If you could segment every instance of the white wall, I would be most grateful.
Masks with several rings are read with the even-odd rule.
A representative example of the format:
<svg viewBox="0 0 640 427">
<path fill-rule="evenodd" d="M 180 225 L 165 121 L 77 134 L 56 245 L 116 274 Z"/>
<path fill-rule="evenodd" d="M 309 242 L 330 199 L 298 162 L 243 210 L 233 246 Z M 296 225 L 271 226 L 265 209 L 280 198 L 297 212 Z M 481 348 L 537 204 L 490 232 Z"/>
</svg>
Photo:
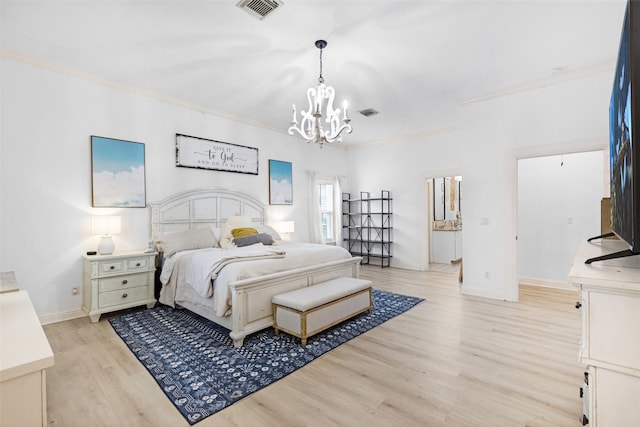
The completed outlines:
<svg viewBox="0 0 640 427">
<path fill-rule="evenodd" d="M 83 297 L 71 295 L 71 287 L 82 288 L 82 254 L 96 249 L 99 237 L 90 235 L 90 216 L 96 212 L 104 213 L 105 209 L 91 209 L 90 135 L 96 135 L 145 143 L 147 202 L 157 201 L 178 191 L 202 187 L 225 188 L 244 192 L 268 204 L 268 159 L 291 161 L 293 165 L 294 206 L 269 206 L 267 215 L 271 220 L 292 219 L 296 221 L 295 240 L 307 240 L 308 232 L 304 226 L 307 222 L 306 170 L 314 170 L 329 175 L 347 175 L 345 151 L 326 147 L 322 149 L 287 135 L 228 120 L 62 73 L 1 58 L 1 101 L 0 189 L 2 212 L 0 223 L 0 271 L 15 270 L 20 287 L 28 290 L 39 317 L 77 315 Z M 175 133 L 181 133 L 259 148 L 259 176 L 175 167 Z M 149 211 L 145 208 L 112 210 L 122 216 L 122 233 L 114 237 L 116 248 L 121 250 L 145 248 L 149 235 Z"/>
<path fill-rule="evenodd" d="M 587 151 L 606 147 L 608 140 L 608 107 L 612 76 L 611 71 L 493 98 L 460 106 L 450 119 L 451 123 L 433 124 L 433 128 L 454 127 L 451 131 L 397 143 L 350 150 L 351 178 L 350 187 L 351 191 L 386 189 L 391 191 L 394 199 L 394 240 L 392 265 L 406 268 L 423 269 L 428 258 L 426 239 L 426 177 L 460 175 L 464 176 L 464 196 L 462 241 L 464 264 L 463 293 L 517 301 L 517 257 L 516 234 L 517 159 L 529 153 L 539 155 L 567 152 Z M 381 114 L 375 118 L 382 120 L 385 115 Z"/>
<path fill-rule="evenodd" d="M 522 159 L 518 161 L 518 264 L 519 276 L 528 280 L 533 279 L 554 282 L 565 282 L 579 242 L 600 234 L 600 203 L 603 196 L 603 151 L 590 152 Z"/>
</svg>

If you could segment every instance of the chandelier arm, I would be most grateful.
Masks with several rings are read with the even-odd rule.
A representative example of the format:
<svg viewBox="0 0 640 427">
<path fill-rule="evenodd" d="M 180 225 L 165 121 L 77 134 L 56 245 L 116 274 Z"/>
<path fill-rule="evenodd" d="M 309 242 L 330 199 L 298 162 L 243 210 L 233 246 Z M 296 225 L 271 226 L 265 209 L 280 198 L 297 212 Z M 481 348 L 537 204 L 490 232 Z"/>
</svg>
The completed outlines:
<svg viewBox="0 0 640 427">
<path fill-rule="evenodd" d="M 328 143 L 335 142 L 337 141 L 340 142 L 342 141 L 342 133 L 345 132 L 349 134 L 352 132 L 352 126 L 348 124 L 343 124 L 334 135 L 329 136 L 325 135 L 325 138 Z"/>
<path fill-rule="evenodd" d="M 326 108 L 327 114 L 327 122 L 334 119 L 332 117 L 339 117 L 340 111 L 339 109 L 334 109 L 333 104 L 335 97 L 335 89 L 331 86 L 325 86 L 325 97 L 327 100 Z"/>
<path fill-rule="evenodd" d="M 303 115 L 304 114 L 312 115 L 314 112 L 314 110 L 316 102 L 314 101 L 317 97 L 319 92 L 319 88 L 314 88 L 312 87 L 307 89 L 307 99 L 309 107 L 307 111 L 302 111 Z"/>
<path fill-rule="evenodd" d="M 314 139 L 314 138 L 315 137 L 306 135 L 301 129 L 295 126 L 290 126 L 288 129 L 288 134 L 293 136 L 296 131 L 304 140 L 310 141 Z"/>
</svg>

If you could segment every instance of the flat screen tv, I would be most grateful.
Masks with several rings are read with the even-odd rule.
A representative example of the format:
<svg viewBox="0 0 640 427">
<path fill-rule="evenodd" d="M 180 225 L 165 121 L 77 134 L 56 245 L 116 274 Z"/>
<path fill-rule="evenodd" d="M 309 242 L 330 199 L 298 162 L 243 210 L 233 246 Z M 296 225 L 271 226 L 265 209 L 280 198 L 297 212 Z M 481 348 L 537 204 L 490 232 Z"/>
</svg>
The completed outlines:
<svg viewBox="0 0 640 427">
<path fill-rule="evenodd" d="M 611 224 L 612 233 L 628 245 L 628 249 L 588 260 L 587 264 L 596 261 L 640 254 L 640 164 L 640 147 L 637 146 L 640 128 L 640 1 L 628 0 L 626 9 L 612 91 L 609 112 L 610 142 Z"/>
</svg>

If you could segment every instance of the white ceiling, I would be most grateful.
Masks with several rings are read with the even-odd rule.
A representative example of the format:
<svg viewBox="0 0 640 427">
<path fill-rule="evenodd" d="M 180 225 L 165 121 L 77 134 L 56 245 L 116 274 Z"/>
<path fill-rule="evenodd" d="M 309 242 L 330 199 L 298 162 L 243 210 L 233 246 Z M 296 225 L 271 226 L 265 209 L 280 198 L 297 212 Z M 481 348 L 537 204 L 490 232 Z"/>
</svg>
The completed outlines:
<svg viewBox="0 0 640 427">
<path fill-rule="evenodd" d="M 313 43 L 320 38 L 329 41 L 323 55 L 325 81 L 336 88 L 337 100 L 348 99 L 354 131 L 344 139 L 349 144 L 402 139 L 452 126 L 455 109 L 463 103 L 600 72 L 613 74 L 626 0 L 519 1 L 515 0 L 490 1 L 322 0 L 309 1 L 289 0 L 261 21 L 235 6 L 238 0 L 139 0 L 1 1 L 1 52 L 8 57 L 61 65 L 76 73 L 87 73 L 139 90 L 239 120 L 286 132 L 291 116 L 291 103 L 306 107 L 306 89 L 316 83 L 319 71 L 319 52 Z M 367 118 L 355 112 L 369 107 L 378 110 L 381 114 Z"/>
</svg>

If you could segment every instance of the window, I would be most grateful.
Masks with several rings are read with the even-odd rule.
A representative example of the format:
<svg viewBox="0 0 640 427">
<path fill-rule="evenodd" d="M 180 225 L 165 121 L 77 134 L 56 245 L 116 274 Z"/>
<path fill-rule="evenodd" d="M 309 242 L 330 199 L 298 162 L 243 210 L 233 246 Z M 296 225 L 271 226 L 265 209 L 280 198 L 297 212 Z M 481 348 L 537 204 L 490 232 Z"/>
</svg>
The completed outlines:
<svg viewBox="0 0 640 427">
<path fill-rule="evenodd" d="M 323 236 L 326 242 L 335 242 L 334 217 L 334 203 L 333 184 L 326 182 L 318 183 L 319 201 L 322 229 Z"/>
</svg>

